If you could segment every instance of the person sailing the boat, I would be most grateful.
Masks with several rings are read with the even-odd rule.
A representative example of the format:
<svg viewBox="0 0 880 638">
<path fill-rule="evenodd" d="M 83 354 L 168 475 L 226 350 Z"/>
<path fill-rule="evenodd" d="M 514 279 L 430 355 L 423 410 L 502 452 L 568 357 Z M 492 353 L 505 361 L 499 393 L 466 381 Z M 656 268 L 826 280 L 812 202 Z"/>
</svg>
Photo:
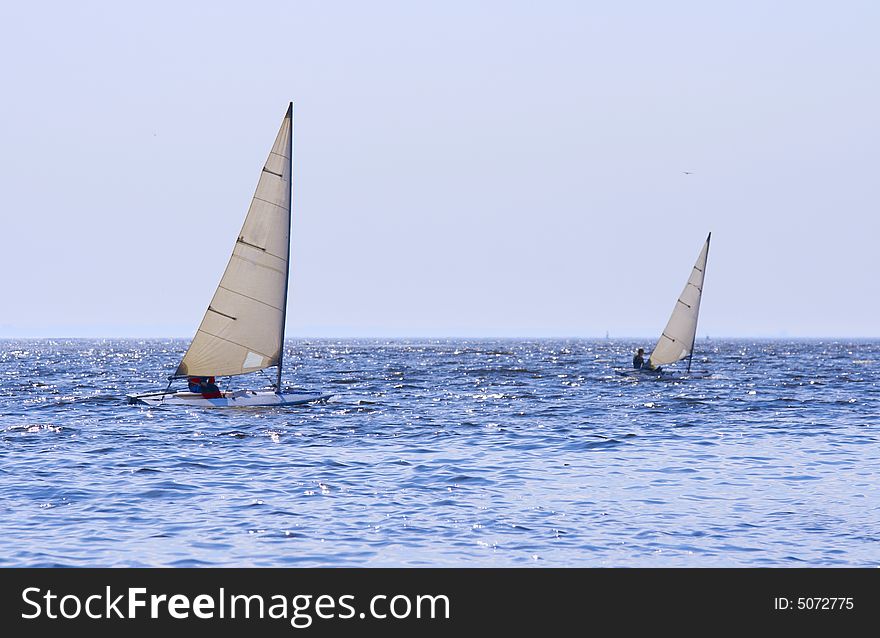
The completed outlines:
<svg viewBox="0 0 880 638">
<path fill-rule="evenodd" d="M 660 373 L 663 369 L 660 367 L 656 367 L 650 362 L 650 358 L 646 361 L 644 357 L 644 349 L 639 347 L 633 358 L 633 368 L 636 369 Z"/>
<path fill-rule="evenodd" d="M 190 392 L 199 393 L 205 398 L 219 398 L 223 395 L 215 382 L 215 377 L 202 377 L 192 376 L 187 379 Z"/>
<path fill-rule="evenodd" d="M 641 369 L 645 363 L 644 354 L 644 349 L 639 347 L 636 353 L 633 358 L 633 369 Z"/>
</svg>

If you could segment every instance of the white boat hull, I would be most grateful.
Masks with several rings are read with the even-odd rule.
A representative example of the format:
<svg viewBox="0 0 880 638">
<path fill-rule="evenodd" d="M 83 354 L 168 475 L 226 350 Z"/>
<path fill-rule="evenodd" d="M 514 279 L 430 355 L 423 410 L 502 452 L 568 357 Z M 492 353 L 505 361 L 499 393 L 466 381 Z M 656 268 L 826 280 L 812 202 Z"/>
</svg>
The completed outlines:
<svg viewBox="0 0 880 638">
<path fill-rule="evenodd" d="M 660 371 L 644 369 L 627 369 L 625 370 L 616 370 L 617 374 L 621 376 L 637 378 L 649 378 L 653 379 L 662 378 L 668 378 L 671 374 L 664 371 Z"/>
<path fill-rule="evenodd" d="M 280 394 L 273 391 L 236 390 L 224 392 L 222 397 L 214 398 L 206 398 L 200 394 L 185 391 L 149 393 L 137 395 L 128 395 L 128 403 L 133 404 L 138 404 L 156 407 L 164 406 L 175 407 L 214 407 L 218 408 L 229 407 L 256 407 L 265 406 L 296 405 L 325 400 L 333 395 L 322 393 L 284 392 Z"/>
<path fill-rule="evenodd" d="M 659 372 L 649 370 L 627 369 L 625 370 L 616 370 L 616 373 L 621 376 L 637 379 L 654 380 L 677 380 L 700 379 L 707 379 L 713 376 L 707 371 L 680 372 L 663 370 Z"/>
</svg>

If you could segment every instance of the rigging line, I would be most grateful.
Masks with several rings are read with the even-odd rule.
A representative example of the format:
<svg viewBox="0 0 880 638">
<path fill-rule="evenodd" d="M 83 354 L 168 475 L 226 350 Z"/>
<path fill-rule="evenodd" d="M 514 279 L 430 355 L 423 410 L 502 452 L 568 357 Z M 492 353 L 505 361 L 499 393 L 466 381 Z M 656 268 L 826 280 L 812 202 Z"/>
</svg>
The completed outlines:
<svg viewBox="0 0 880 638">
<path fill-rule="evenodd" d="M 162 398 L 160 399 L 160 403 L 163 403 L 166 396 L 172 384 L 174 377 L 169 377 L 169 381 L 164 393 L 162 394 Z"/>
<path fill-rule="evenodd" d="M 278 388 L 277 384 L 274 382 L 265 374 L 264 369 L 260 369 L 259 371 L 267 380 L 270 386 L 274 387 L 276 390 L 280 391 L 280 388 Z"/>
</svg>

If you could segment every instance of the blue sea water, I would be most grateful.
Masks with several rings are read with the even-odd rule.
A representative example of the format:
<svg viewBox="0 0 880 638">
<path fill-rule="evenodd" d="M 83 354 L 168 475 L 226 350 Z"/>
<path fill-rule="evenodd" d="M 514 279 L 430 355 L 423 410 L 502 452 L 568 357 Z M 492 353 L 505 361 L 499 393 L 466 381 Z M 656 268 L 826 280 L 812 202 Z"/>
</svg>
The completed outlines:
<svg viewBox="0 0 880 638">
<path fill-rule="evenodd" d="M 629 364 L 636 341 L 604 340 L 289 340 L 284 380 L 294 387 L 335 392 L 327 404 L 234 410 L 136 407 L 125 403 L 125 393 L 161 389 L 188 344 L 183 340 L 0 340 L 0 566 L 278 566 L 877 567 L 880 560 L 880 341 L 700 341 L 693 366 L 707 377 L 674 381 L 624 378 L 614 371 Z M 234 381 L 263 386 L 267 380 L 258 375 Z"/>
</svg>

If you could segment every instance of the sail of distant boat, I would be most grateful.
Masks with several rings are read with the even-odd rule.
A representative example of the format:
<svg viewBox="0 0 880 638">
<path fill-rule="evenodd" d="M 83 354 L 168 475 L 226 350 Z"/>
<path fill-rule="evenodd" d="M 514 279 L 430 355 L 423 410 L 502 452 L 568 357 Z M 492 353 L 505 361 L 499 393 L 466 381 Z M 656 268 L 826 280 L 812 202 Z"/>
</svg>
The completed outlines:
<svg viewBox="0 0 880 638">
<path fill-rule="evenodd" d="M 648 369 L 672 363 L 687 357 L 689 370 L 694 347 L 697 325 L 711 235 L 710 232 L 696 261 L 686 284 L 676 303 L 668 322 L 648 360 Z"/>
<path fill-rule="evenodd" d="M 226 268 L 196 333 L 171 379 L 182 377 L 213 377 L 241 375 L 277 366 L 275 392 L 226 393 L 218 399 L 207 399 L 196 393 L 155 393 L 148 395 L 132 395 L 143 403 L 145 397 L 155 397 L 166 404 L 181 401 L 210 401 L 212 405 L 245 405 L 286 404 L 324 398 L 328 395 L 292 395 L 282 391 L 281 382 L 290 261 L 290 239 L 292 195 L 293 107 L 290 103 L 267 159 L 262 168 L 256 189 Z"/>
</svg>

